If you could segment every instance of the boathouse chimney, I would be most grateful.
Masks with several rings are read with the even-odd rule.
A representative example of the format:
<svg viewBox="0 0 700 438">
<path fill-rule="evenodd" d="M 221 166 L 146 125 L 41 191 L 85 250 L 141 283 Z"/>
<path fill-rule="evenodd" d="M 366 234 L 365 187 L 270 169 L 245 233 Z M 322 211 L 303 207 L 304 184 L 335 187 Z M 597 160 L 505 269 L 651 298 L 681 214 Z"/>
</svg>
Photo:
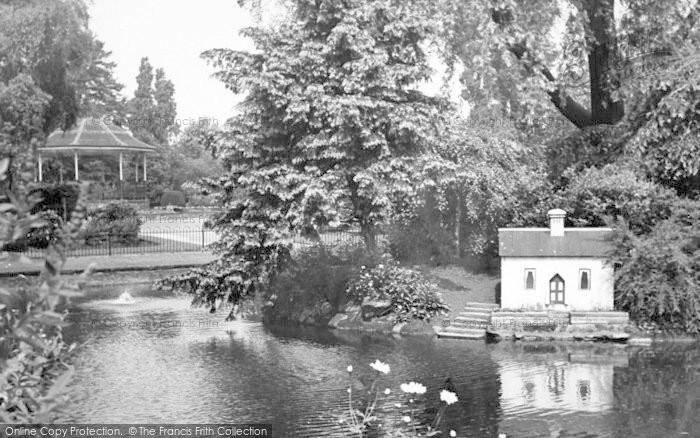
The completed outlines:
<svg viewBox="0 0 700 438">
<path fill-rule="evenodd" d="M 560 237 L 564 236 L 564 223 L 566 215 L 565 211 L 561 209 L 553 209 L 547 212 L 549 218 L 550 232 L 551 237 Z"/>
</svg>

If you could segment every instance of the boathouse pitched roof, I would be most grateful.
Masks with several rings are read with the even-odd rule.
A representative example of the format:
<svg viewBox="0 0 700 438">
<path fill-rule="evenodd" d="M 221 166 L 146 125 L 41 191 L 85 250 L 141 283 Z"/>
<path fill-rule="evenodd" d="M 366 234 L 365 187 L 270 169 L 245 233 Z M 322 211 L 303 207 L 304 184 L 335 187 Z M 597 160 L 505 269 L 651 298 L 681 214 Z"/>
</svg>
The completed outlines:
<svg viewBox="0 0 700 438">
<path fill-rule="evenodd" d="M 499 256 L 504 257 L 606 257 L 613 248 L 611 240 L 612 236 L 612 228 L 566 228 L 563 236 L 552 236 L 549 228 L 500 228 L 499 233 Z"/>
</svg>

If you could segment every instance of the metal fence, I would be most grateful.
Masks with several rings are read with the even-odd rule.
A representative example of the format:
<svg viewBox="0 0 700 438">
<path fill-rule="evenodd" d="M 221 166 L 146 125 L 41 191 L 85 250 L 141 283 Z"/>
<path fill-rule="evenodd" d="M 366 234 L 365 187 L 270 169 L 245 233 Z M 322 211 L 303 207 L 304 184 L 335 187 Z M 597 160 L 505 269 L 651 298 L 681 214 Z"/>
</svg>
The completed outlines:
<svg viewBox="0 0 700 438">
<path fill-rule="evenodd" d="M 348 245 L 354 245 L 361 244 L 363 241 L 362 237 L 358 231 L 340 230 L 331 230 L 320 233 L 318 241 L 298 234 L 293 237 L 293 248 L 298 249 L 308 247 L 321 243 L 325 246 Z"/>
<path fill-rule="evenodd" d="M 129 236 L 107 233 L 96 235 L 92 235 L 88 238 L 81 239 L 72 247 L 66 251 L 66 256 L 94 256 L 128 254 L 191 252 L 203 250 L 217 239 L 216 235 L 213 231 L 193 229 L 183 230 L 149 230 L 139 232 L 138 236 Z M 45 250 L 31 247 L 24 252 L 27 256 L 40 258 L 45 256 Z"/>
<path fill-rule="evenodd" d="M 199 229 L 168 229 L 166 230 L 141 230 L 137 236 L 128 236 L 105 233 L 80 239 L 77 244 L 66 251 L 66 256 L 105 256 L 126 254 L 168 253 L 205 251 L 209 245 L 217 240 L 217 235 L 214 231 Z M 320 234 L 320 242 L 326 246 L 361 244 L 363 240 L 358 231 L 332 230 Z M 293 239 L 293 248 L 298 249 L 315 245 L 319 243 L 319 241 L 297 234 Z M 37 248 L 29 247 L 23 253 L 29 257 L 42 258 L 46 255 L 46 250 Z"/>
</svg>

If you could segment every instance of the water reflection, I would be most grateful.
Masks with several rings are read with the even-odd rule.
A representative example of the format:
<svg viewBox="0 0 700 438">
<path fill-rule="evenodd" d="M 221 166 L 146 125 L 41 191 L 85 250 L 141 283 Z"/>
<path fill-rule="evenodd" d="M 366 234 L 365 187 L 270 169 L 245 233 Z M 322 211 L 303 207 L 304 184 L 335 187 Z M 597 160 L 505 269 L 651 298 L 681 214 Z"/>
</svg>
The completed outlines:
<svg viewBox="0 0 700 438">
<path fill-rule="evenodd" d="M 628 367 L 628 358 L 626 350 L 614 347 L 604 349 L 597 347 L 576 351 L 575 345 L 522 345 L 514 344 L 494 352 L 500 370 L 502 406 L 506 415 L 525 406 L 531 409 L 564 413 L 573 411 L 592 412 L 601 412 L 611 409 L 614 403 L 613 386 L 615 367 Z M 543 348 L 551 349 L 543 353 Z"/>
<path fill-rule="evenodd" d="M 72 311 L 65 338 L 81 344 L 70 408 L 61 421 L 95 422 L 272 422 L 278 436 L 342 436 L 343 430 L 337 419 L 347 411 L 347 365 L 353 364 L 358 379 L 367 387 L 375 376 L 368 364 L 379 358 L 393 367 L 381 384 L 394 390 L 386 399 L 381 414 L 389 423 L 399 422 L 403 411 L 393 405 L 406 401 L 397 386 L 411 380 L 426 384 L 429 393 L 416 403 L 415 415 L 426 423 L 433 418 L 440 403 L 438 393 L 449 378 L 460 400 L 448 409 L 443 430 L 456 429 L 460 436 L 489 437 L 504 433 L 511 437 L 534 436 L 634 436 L 647 437 L 666 436 L 665 431 L 688 437 L 698 428 L 698 368 L 700 349 L 695 344 L 666 349 L 632 348 L 618 345 L 501 343 L 493 346 L 478 342 L 424 338 L 396 338 L 311 329 L 271 328 L 245 321 L 223 322 L 220 316 L 189 308 L 189 300 L 145 289 L 131 291 L 135 302 L 127 306 L 113 303 L 123 290 L 96 289 Z"/>
</svg>

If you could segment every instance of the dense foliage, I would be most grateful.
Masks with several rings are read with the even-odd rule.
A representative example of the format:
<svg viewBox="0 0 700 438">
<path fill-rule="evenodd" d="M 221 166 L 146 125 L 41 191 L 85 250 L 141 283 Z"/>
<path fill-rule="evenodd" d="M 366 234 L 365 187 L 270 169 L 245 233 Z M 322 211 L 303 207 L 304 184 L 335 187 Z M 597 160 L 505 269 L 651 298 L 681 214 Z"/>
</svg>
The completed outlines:
<svg viewBox="0 0 700 438">
<path fill-rule="evenodd" d="M 31 170 L 33 150 L 46 134 L 58 127 L 68 128 L 72 125 L 81 112 L 89 108 L 108 108 L 117 101 L 117 94 L 121 87 L 112 76 L 112 64 L 107 61 L 109 54 L 88 28 L 87 8 L 83 0 L 31 0 L 0 2 L 0 149 L 5 157 L 10 157 L 10 172 L 3 184 L 12 187 L 17 178 Z"/>
<path fill-rule="evenodd" d="M 139 242 L 139 231 L 143 221 L 134 207 L 129 204 L 123 203 L 112 203 L 96 209 L 88 213 L 88 219 L 83 230 L 81 231 L 81 235 L 87 244 L 109 241 L 115 243 L 125 243 L 130 244 Z"/>
<path fill-rule="evenodd" d="M 381 263 L 383 258 L 368 252 L 361 246 L 347 246 L 341 245 L 330 247 L 315 245 L 297 251 L 292 261 L 280 272 L 272 280 L 264 289 L 264 298 L 274 304 L 268 311 L 268 317 L 276 322 L 291 321 L 320 323 L 328 319 L 336 313 L 344 310 L 347 304 L 351 303 L 356 299 L 348 290 L 349 282 L 359 274 L 362 266 L 373 267 Z"/>
<path fill-rule="evenodd" d="M 63 404 L 62 392 L 68 383 L 73 369 L 66 361 L 72 348 L 63 342 L 61 332 L 64 315 L 58 312 L 58 306 L 78 292 L 61 281 L 60 273 L 64 260 L 62 250 L 75 239 L 85 212 L 85 199 L 82 195 L 68 222 L 61 223 L 59 245 L 49 245 L 47 258 L 38 281 L 25 281 L 13 288 L 0 287 L 0 422 L 5 423 L 35 424 L 53 422 L 57 412 Z M 10 202 L 0 203 L 0 246 L 10 243 L 34 229 L 44 226 L 44 221 L 30 210 L 37 199 L 23 199 L 15 194 L 6 192 Z M 7 176 L 9 160 L 0 160 L 0 181 Z M 12 256 L 2 252 L 3 259 Z"/>
<path fill-rule="evenodd" d="M 376 300 L 390 300 L 392 308 L 391 312 L 396 322 L 406 322 L 413 319 L 426 320 L 448 312 L 449 310 L 438 293 L 435 285 L 426 280 L 420 272 L 400 266 L 390 260 L 386 260 L 385 262 L 374 267 L 362 266 L 359 275 L 351 280 L 348 286 L 348 294 L 360 303 L 364 297 Z"/>
<path fill-rule="evenodd" d="M 669 219 L 660 222 L 647 234 L 639 236 L 634 233 L 622 222 L 619 226 L 614 257 L 622 265 L 616 274 L 616 304 L 620 309 L 628 311 L 636 321 L 652 325 L 657 329 L 690 333 L 700 333 L 700 204 L 696 202 L 685 205 L 678 205 Z"/>
<path fill-rule="evenodd" d="M 630 229 L 637 234 L 649 233 L 656 224 L 670 217 L 680 200 L 674 191 L 654 183 L 643 177 L 633 168 L 617 165 L 608 165 L 600 169 L 590 168 L 572 176 L 566 188 L 554 194 L 551 203 L 552 207 L 557 206 L 567 211 L 569 223 L 574 226 L 605 226 L 607 218 L 621 217 L 626 220 Z"/>
<path fill-rule="evenodd" d="M 221 258 L 205 270 L 197 271 L 168 284 L 194 288 L 195 303 L 205 303 L 213 309 L 218 301 L 233 302 L 246 295 L 251 295 L 287 261 L 293 230 L 315 235 L 323 226 L 336 222 L 357 222 L 370 251 L 376 246 L 377 227 L 388 211 L 388 190 L 404 175 L 405 160 L 431 148 L 443 103 L 418 91 L 418 85 L 429 78 L 430 70 L 423 47 L 435 24 L 429 17 L 427 2 L 376 1 L 320 2 L 296 1 L 293 18 L 273 29 L 258 27 L 243 32 L 255 42 L 256 51 L 213 50 L 204 54 L 219 70 L 218 77 L 234 92 L 247 92 L 239 114 L 231 120 L 232 128 L 216 147 L 228 173 L 222 179 L 210 181 L 212 190 L 220 194 L 228 210 L 213 222 L 223 238 L 213 247 Z"/>
</svg>

